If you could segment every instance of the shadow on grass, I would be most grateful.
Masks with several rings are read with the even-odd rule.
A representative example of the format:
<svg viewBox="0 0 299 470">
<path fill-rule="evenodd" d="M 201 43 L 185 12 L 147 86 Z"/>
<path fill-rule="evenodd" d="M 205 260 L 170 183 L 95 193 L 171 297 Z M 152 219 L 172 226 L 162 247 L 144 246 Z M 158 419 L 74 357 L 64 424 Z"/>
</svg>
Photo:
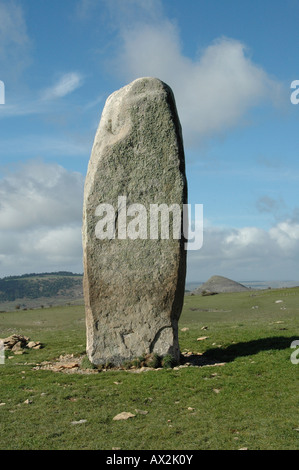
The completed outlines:
<svg viewBox="0 0 299 470">
<path fill-rule="evenodd" d="M 290 337 L 279 336 L 275 337 L 263 338 L 246 342 L 241 342 L 234 344 L 232 344 L 225 348 L 213 348 L 209 349 L 201 355 L 184 356 L 182 363 L 188 362 L 192 365 L 213 365 L 218 363 L 233 362 L 237 357 L 251 356 L 257 354 L 262 351 L 281 350 L 290 348 L 293 341 L 299 339 L 299 337 Z"/>
</svg>

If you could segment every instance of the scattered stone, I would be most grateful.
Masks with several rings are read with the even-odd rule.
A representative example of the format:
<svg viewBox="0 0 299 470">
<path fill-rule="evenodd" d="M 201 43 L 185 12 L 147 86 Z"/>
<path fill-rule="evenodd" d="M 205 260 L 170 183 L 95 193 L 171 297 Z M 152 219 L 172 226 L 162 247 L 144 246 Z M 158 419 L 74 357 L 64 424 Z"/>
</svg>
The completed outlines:
<svg viewBox="0 0 299 470">
<path fill-rule="evenodd" d="M 51 370 L 54 372 L 61 372 L 70 374 L 74 373 L 85 374 L 95 374 L 99 373 L 99 369 L 89 369 L 81 368 L 81 363 L 85 355 L 80 356 L 75 358 L 73 354 L 65 354 L 67 355 L 62 355 L 57 359 L 53 361 L 43 361 L 42 363 L 36 364 L 37 365 L 31 369 L 36 370 Z"/>
<path fill-rule="evenodd" d="M 3 406 L 7 404 L 3 402 L 1 404 L 0 402 L 0 406 Z"/>
<path fill-rule="evenodd" d="M 180 330 L 183 332 L 187 331 L 190 329 L 187 327 L 185 327 Z"/>
<path fill-rule="evenodd" d="M 147 402 L 151 403 L 153 400 L 153 398 L 151 397 L 147 397 L 149 398 L 146 398 L 145 402 Z"/>
<path fill-rule="evenodd" d="M 216 388 L 212 390 L 217 394 L 221 393 L 220 392 L 220 389 L 219 389 Z"/>
<path fill-rule="evenodd" d="M 127 420 L 127 419 L 135 417 L 136 415 L 133 414 L 129 412 L 122 412 L 118 414 L 112 419 L 116 421 L 121 420 Z"/>
<path fill-rule="evenodd" d="M 79 363 L 77 362 L 73 362 L 71 363 L 61 364 L 59 367 L 59 368 L 64 369 L 70 369 L 77 368 L 79 367 Z"/>
<path fill-rule="evenodd" d="M 205 336 L 197 338 L 197 341 L 201 341 L 205 340 L 209 338 L 208 336 Z"/>
<path fill-rule="evenodd" d="M 201 330 L 207 330 L 208 328 L 208 326 L 203 326 L 202 325 Z"/>
<path fill-rule="evenodd" d="M 24 404 L 31 404 L 34 402 L 32 400 L 28 399 L 27 398 L 24 402 Z"/>
<path fill-rule="evenodd" d="M 188 407 L 189 412 L 190 411 L 194 411 L 195 409 L 191 407 Z"/>
<path fill-rule="evenodd" d="M 155 367 L 143 366 L 138 368 L 128 369 L 124 369 L 123 366 L 107 368 L 101 368 L 85 369 L 85 367 L 81 367 L 81 362 L 86 356 L 84 355 L 74 358 L 73 354 L 69 355 L 61 356 L 57 359 L 52 361 L 44 361 L 37 364 L 29 363 L 33 365 L 32 370 L 50 370 L 57 373 L 78 374 L 91 374 L 106 373 L 110 371 L 125 371 L 131 373 L 140 373 L 154 371 L 158 372 L 165 369 L 160 367 L 154 368 Z M 193 367 L 210 367 L 225 366 L 225 362 L 220 363 L 212 359 L 207 359 L 203 353 L 188 351 L 181 355 L 180 365 L 173 367 L 172 370 L 177 371 L 184 368 Z M 114 385 L 120 385 L 123 383 L 119 381 L 114 381 Z"/>
<path fill-rule="evenodd" d="M 161 368 L 145 367 L 144 365 L 143 367 L 136 369 L 128 369 L 128 372 L 134 373 L 138 373 L 150 371 L 154 371 L 161 370 Z"/>
<path fill-rule="evenodd" d="M 86 423 L 87 421 L 86 419 L 82 419 L 78 421 L 72 421 L 71 424 L 74 425 Z"/>
<path fill-rule="evenodd" d="M 23 348 L 24 343 L 23 343 L 20 341 L 18 341 L 18 343 L 17 341 L 11 349 L 11 351 L 16 352 L 18 352 L 22 350 Z"/>
<path fill-rule="evenodd" d="M 135 412 L 142 415 L 147 415 L 148 413 L 148 411 L 144 410 L 135 409 Z"/>
<path fill-rule="evenodd" d="M 281 303 L 284 301 L 282 300 L 276 300 L 275 302 L 276 304 Z"/>
<path fill-rule="evenodd" d="M 87 352 L 89 360 L 96 365 L 111 363 L 118 365 L 150 352 L 163 356 L 170 354 L 175 360 L 179 361 L 178 322 L 182 310 L 185 286 L 186 260 L 185 240 L 182 236 L 176 240 L 173 236 L 173 223 L 163 223 L 163 229 L 169 228 L 169 238 L 161 236 L 160 223 L 150 223 L 152 205 L 174 205 L 181 210 L 177 226 L 183 225 L 183 206 L 187 201 L 187 192 L 184 151 L 180 124 L 172 91 L 166 84 L 155 78 L 140 78 L 114 93 L 107 99 L 95 138 L 87 173 L 84 192 L 83 227 L 84 290 L 87 332 Z M 96 211 L 101 204 L 109 204 L 113 209 L 106 218 L 107 238 L 96 236 L 96 226 L 103 236 L 104 226 Z M 126 220 L 127 209 L 137 205 L 142 209 L 135 209 L 135 218 Z M 128 236 L 130 223 L 135 238 Z M 151 239 L 149 227 L 157 231 Z M 177 213 L 169 219 L 178 219 Z"/>
<path fill-rule="evenodd" d="M 225 362 L 221 362 L 223 363 L 218 363 L 206 364 L 202 366 L 204 367 L 210 367 L 223 366 L 227 363 Z"/>
</svg>

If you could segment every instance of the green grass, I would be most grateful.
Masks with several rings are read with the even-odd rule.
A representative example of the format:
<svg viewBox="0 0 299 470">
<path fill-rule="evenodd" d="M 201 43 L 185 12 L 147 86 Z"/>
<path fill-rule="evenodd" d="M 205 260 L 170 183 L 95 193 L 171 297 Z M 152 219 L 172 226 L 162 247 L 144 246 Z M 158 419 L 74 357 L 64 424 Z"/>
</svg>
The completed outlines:
<svg viewBox="0 0 299 470">
<path fill-rule="evenodd" d="M 299 338 L 299 288 L 226 294 L 205 297 L 197 296 L 186 296 L 179 328 L 186 327 L 190 329 L 180 333 L 180 350 L 199 352 L 220 362 L 226 362 L 225 366 L 158 370 L 138 374 L 124 371 L 112 371 L 89 375 L 70 374 L 41 370 L 33 370 L 34 365 L 42 361 L 51 360 L 62 354 L 82 354 L 85 349 L 84 307 L 74 306 L 0 314 L 0 338 L 14 333 L 21 333 L 45 344 L 44 350 L 29 350 L 27 354 L 6 358 L 5 365 L 0 365 L 0 403 L 6 403 L 0 407 L 0 449 L 110 449 L 114 448 L 139 450 L 148 449 L 152 450 L 237 449 L 245 447 L 249 449 L 299 449 L 299 404 L 298 385 L 299 365 L 291 364 L 290 357 L 293 350 L 289 348 L 292 341 Z M 125 421 L 113 421 L 113 417 L 123 411 L 134 413 L 135 417 Z M 83 424 L 71 425 L 72 421 L 88 420 Z M 136 413 L 135 409 L 149 411 L 146 415 Z M 208 336 L 204 341 L 196 341 L 200 336 Z M 28 398 L 32 403 L 24 404 Z M 276 304 L 279 299 L 284 302 Z"/>
</svg>

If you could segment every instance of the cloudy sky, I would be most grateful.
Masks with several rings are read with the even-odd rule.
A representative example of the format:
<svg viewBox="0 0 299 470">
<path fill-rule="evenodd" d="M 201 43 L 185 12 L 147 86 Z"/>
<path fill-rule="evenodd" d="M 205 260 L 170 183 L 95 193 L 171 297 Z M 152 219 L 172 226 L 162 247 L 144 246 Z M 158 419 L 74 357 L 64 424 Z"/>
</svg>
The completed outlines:
<svg viewBox="0 0 299 470">
<path fill-rule="evenodd" d="M 204 204 L 204 242 L 201 250 L 188 252 L 188 281 L 203 281 L 215 273 L 241 281 L 252 280 L 299 280 L 299 208 L 298 193 L 299 171 L 299 106 L 291 104 L 291 83 L 299 78 L 298 55 L 299 0 L 124 0 L 0 0 L 0 79 L 5 85 L 5 104 L 0 104 L 0 277 L 16 274 L 60 270 L 82 271 L 81 226 L 83 187 L 92 144 L 106 98 L 114 91 L 140 76 L 156 76 L 170 85 L 174 91 L 184 136 L 190 205 Z"/>
</svg>

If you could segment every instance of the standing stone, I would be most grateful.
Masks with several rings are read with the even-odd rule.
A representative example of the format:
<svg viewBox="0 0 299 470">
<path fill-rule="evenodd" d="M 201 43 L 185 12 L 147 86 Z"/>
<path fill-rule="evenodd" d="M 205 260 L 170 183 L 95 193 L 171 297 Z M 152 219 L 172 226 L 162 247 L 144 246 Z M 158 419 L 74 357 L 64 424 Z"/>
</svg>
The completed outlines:
<svg viewBox="0 0 299 470">
<path fill-rule="evenodd" d="M 161 356 L 169 354 L 179 361 L 178 323 L 183 303 L 186 268 L 186 255 L 182 224 L 183 218 L 183 206 L 187 201 L 187 187 L 185 173 L 185 164 L 181 128 L 172 91 L 166 84 L 155 78 L 140 78 L 109 96 L 106 102 L 95 138 L 87 173 L 84 194 L 83 226 L 84 289 L 87 335 L 87 353 L 91 362 L 98 365 L 109 362 L 117 365 L 145 354 L 156 353 Z M 160 230 L 158 239 L 150 239 L 150 204 L 178 204 L 181 211 L 179 222 L 182 234 L 178 240 L 172 237 L 172 218 L 170 213 L 169 239 L 163 239 Z M 96 231 L 97 223 L 106 219 L 107 239 L 100 239 Z M 102 204 L 109 204 L 114 208 L 115 218 L 108 220 L 108 212 L 99 211 L 97 207 Z M 147 221 L 144 225 L 140 206 L 135 206 L 135 212 L 126 212 L 131 204 L 141 204 L 146 208 Z M 134 226 L 136 237 L 128 237 L 130 221 Z M 123 228 L 123 220 L 127 223 L 128 233 Z"/>
</svg>

